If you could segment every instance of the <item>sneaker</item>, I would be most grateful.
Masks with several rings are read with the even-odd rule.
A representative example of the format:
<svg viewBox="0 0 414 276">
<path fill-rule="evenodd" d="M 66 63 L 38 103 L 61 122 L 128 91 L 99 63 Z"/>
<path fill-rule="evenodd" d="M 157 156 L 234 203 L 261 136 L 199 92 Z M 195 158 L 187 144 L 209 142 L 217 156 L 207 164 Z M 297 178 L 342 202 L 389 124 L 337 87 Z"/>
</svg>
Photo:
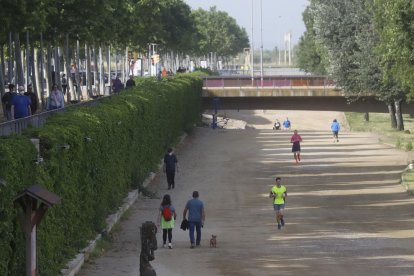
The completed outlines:
<svg viewBox="0 0 414 276">
<path fill-rule="evenodd" d="M 163 248 L 167 248 L 167 245 L 165 244 L 163 244 Z"/>
<path fill-rule="evenodd" d="M 339 142 L 339 139 L 337 139 L 337 142 Z"/>
<path fill-rule="evenodd" d="M 284 226 L 285 224 L 283 217 L 281 220 L 281 226 Z"/>
<path fill-rule="evenodd" d="M 192 243 L 190 247 L 191 249 L 195 248 L 195 245 Z"/>
<path fill-rule="evenodd" d="M 281 224 L 278 224 L 278 228 L 280 231 L 281 227 Z"/>
<path fill-rule="evenodd" d="M 196 247 L 200 247 L 201 245 L 200 244 L 196 244 Z"/>
<path fill-rule="evenodd" d="M 172 249 L 172 244 L 170 243 L 168 243 L 168 248 L 171 249 Z"/>
</svg>

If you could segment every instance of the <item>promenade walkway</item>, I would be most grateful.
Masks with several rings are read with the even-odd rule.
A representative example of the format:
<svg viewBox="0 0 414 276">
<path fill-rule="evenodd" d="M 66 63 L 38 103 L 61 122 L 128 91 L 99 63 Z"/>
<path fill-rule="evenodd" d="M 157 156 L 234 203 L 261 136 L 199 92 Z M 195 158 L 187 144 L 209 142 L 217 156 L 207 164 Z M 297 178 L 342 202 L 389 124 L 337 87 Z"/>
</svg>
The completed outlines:
<svg viewBox="0 0 414 276">
<path fill-rule="evenodd" d="M 178 150 L 180 170 L 176 178 L 176 188 L 170 191 L 166 189 L 165 175 L 159 174 L 148 187 L 160 196 L 170 192 L 180 222 L 185 203 L 194 189 L 200 191 L 200 198 L 205 202 L 207 218 L 203 231 L 202 248 L 189 249 L 188 233 L 179 229 L 179 224 L 173 232 L 173 250 L 158 248 L 152 264 L 159 276 L 260 275 L 411 275 L 414 270 L 414 199 L 407 194 L 399 183 L 400 173 L 406 165 L 405 153 L 379 143 L 376 136 L 366 133 L 341 132 L 339 143 L 332 143 L 329 127 L 333 117 L 343 122 L 342 114 L 331 112 L 267 111 L 227 112 L 227 117 L 244 119 L 251 126 L 245 130 L 228 130 L 204 128 L 197 129 Z M 121 222 L 120 229 L 115 233 L 112 247 L 100 258 L 94 260 L 84 268 L 80 275 L 139 275 L 139 227 L 145 220 L 155 220 L 160 199 L 145 199 L 141 198 L 133 206 L 127 219 Z M 274 221 L 272 206 L 268 194 L 276 175 L 281 177 L 288 190 L 285 228 L 278 230 Z M 303 162 L 299 165 L 294 165 L 289 143 L 290 131 L 273 131 L 271 127 L 275 118 L 283 120 L 287 115 L 303 138 Z M 217 234 L 218 248 L 209 248 L 208 242 L 211 234 Z M 161 244 L 161 233 L 157 238 Z"/>
</svg>

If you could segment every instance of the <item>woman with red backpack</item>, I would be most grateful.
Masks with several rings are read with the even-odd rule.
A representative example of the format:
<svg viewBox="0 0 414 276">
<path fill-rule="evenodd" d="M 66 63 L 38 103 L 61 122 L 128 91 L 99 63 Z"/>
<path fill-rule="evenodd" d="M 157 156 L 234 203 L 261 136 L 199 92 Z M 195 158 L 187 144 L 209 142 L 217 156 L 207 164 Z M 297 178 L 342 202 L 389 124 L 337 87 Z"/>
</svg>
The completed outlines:
<svg viewBox="0 0 414 276">
<path fill-rule="evenodd" d="M 176 214 L 175 209 L 172 205 L 171 200 L 171 198 L 169 194 L 165 194 L 163 198 L 161 205 L 159 209 L 158 217 L 157 222 L 158 220 L 158 226 L 162 225 L 161 226 L 162 231 L 163 229 L 163 248 L 167 248 L 166 242 L 167 240 L 167 234 L 168 236 L 168 248 L 172 250 L 172 230 L 174 227 L 174 223 L 176 218 Z"/>
</svg>

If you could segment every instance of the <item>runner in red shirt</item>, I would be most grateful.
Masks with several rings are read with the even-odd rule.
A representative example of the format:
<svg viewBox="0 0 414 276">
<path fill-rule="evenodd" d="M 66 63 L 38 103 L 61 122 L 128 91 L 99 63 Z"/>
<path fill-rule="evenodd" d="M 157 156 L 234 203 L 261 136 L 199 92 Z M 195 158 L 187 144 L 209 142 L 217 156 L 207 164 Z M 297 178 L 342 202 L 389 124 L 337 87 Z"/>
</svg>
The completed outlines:
<svg viewBox="0 0 414 276">
<path fill-rule="evenodd" d="M 294 155 L 294 158 L 297 165 L 300 161 L 301 160 L 300 155 L 300 142 L 302 142 L 302 138 L 301 137 L 297 132 L 297 130 L 294 130 L 294 133 L 291 138 L 290 142 L 293 143 L 292 147 L 292 151 Z"/>
</svg>

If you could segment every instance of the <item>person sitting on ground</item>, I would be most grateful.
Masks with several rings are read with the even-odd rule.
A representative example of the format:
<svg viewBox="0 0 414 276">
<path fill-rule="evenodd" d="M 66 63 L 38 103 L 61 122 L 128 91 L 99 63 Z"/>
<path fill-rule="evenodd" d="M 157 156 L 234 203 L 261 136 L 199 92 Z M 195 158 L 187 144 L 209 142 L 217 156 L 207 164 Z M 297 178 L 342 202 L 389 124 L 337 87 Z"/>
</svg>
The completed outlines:
<svg viewBox="0 0 414 276">
<path fill-rule="evenodd" d="M 283 123 L 284 128 L 287 130 L 287 129 L 291 129 L 291 123 L 289 119 L 287 117 L 286 119 Z"/>
<path fill-rule="evenodd" d="M 280 130 L 281 126 L 280 122 L 278 120 L 277 118 L 273 128 L 275 130 Z"/>
</svg>

